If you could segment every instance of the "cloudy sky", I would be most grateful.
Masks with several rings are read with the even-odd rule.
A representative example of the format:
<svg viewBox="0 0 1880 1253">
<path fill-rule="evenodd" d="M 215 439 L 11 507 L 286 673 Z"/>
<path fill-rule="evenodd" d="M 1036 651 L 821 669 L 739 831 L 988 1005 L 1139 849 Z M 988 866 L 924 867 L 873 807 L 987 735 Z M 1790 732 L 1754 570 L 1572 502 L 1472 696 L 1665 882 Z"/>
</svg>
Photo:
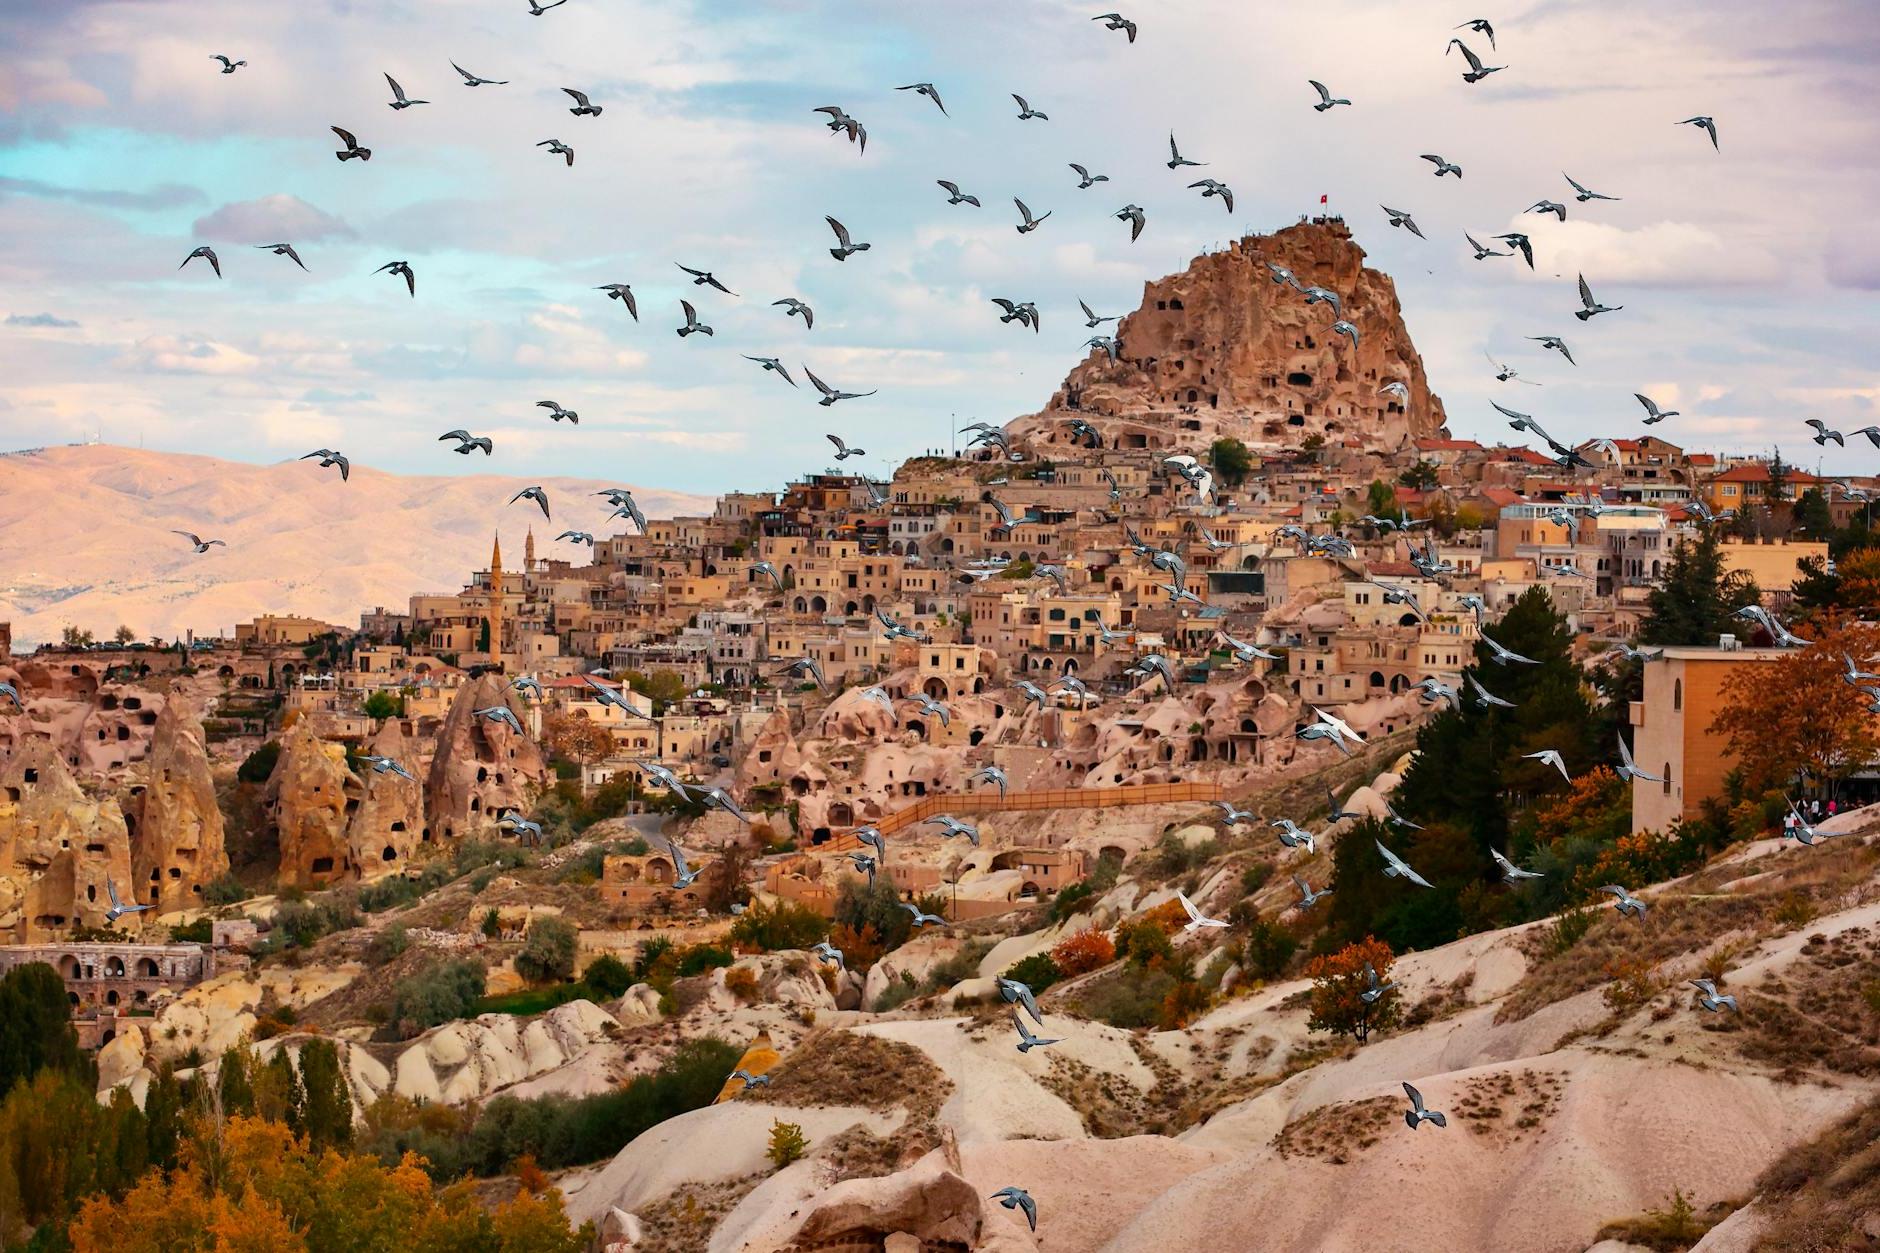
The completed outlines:
<svg viewBox="0 0 1880 1253">
<path fill-rule="evenodd" d="M 1333 0 L 1282 6 L 1231 0 L 1136 0 L 1137 44 L 1087 19 L 1107 4 L 982 0 L 928 4 L 815 0 L 572 0 L 538 18 L 517 0 L 70 0 L 0 10 L 0 449 L 103 437 L 110 442 L 273 462 L 324 444 L 393 471 L 445 473 L 460 465 L 434 439 L 454 426 L 495 437 L 499 472 L 590 474 L 687 490 L 765 487 L 827 464 L 829 429 L 867 447 L 878 472 L 976 418 L 1004 420 L 1039 408 L 1082 349 L 1075 299 L 1118 313 L 1201 249 L 1290 222 L 1326 195 L 1399 288 L 1410 330 L 1459 436 L 1500 437 L 1491 396 L 1533 411 L 1558 435 L 1638 434 L 1636 390 L 1684 413 L 1656 430 L 1693 449 L 1768 449 L 1813 466 L 1804 417 L 1851 429 L 1880 421 L 1880 245 L 1865 225 L 1880 190 L 1880 6 L 1858 0 L 1550 0 L 1487 4 L 1500 47 L 1463 32 L 1503 72 L 1471 87 L 1443 46 L 1466 11 L 1421 0 Z M 868 398 L 827 410 L 739 357 L 778 356 Z M 1162 166 L 1169 129 L 1237 193 L 1232 216 Z M 1472 260 L 1462 237 L 1515 229 L 1534 237 L 1538 269 Z M 869 127 L 866 155 L 822 128 L 815 106 L 840 104 Z M 998 323 L 991 296 L 1036 300 L 1046 329 L 1038 336 Z M 1578 324 L 1573 279 L 1581 269 L 1619 313 Z M 829 258 L 828 212 L 874 247 L 840 265 Z M 681 296 L 692 296 L 716 337 L 676 338 Z M 1826 455 L 1829 469 L 1877 471 L 1880 453 L 1861 445 Z M 741 298 L 690 287 L 674 262 L 715 270 Z M 337 163 L 331 124 L 355 130 L 373 160 Z M 1315 114 L 1307 78 L 1322 79 L 1354 106 Z M 1130 200 L 1150 214 L 1139 243 L 1108 215 Z M 1564 334 L 1581 362 L 1575 370 L 1523 337 Z M 550 397 L 582 413 L 579 429 L 550 424 L 533 403 Z M 1429 240 L 1387 227 L 1379 202 L 1413 211 Z M 813 332 L 768 303 L 789 294 L 816 307 Z M 374 267 L 398 258 L 417 269 L 417 299 Z M 225 278 L 180 261 L 201 242 L 219 249 Z M 1495 384 L 1485 350 L 1544 387 Z M 936 177 L 978 193 L 986 208 L 948 207 Z M 633 283 L 640 323 L 593 287 Z M 562 86 L 587 90 L 604 115 L 572 118 Z M 1542 196 L 1568 203 L 1567 223 L 1520 214 Z M 1623 200 L 1576 204 L 1561 173 Z M 312 272 L 247 245 L 293 241 Z M 1013 195 L 1052 219 L 1019 237 Z M 428 105 L 392 112 L 385 72 Z M 951 116 L 895 86 L 934 81 Z M 1112 176 L 1095 190 L 1076 191 L 1072 160 Z M 1433 178 L 1424 151 L 1462 164 L 1463 180 Z M 1722 152 L 1679 118 L 1714 114 Z M 577 148 L 572 170 L 535 144 L 552 136 Z M 463 87 L 450 61 L 507 86 Z M 1013 91 L 1051 119 L 1018 122 Z M 249 62 L 223 76 L 212 53 Z"/>
</svg>

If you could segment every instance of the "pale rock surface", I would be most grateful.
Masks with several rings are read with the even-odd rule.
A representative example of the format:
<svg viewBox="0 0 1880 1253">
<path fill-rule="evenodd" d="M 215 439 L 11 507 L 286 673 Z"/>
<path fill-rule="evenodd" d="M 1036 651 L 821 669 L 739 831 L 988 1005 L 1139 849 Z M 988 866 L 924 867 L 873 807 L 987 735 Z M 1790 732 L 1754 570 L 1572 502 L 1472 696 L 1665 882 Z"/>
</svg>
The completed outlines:
<svg viewBox="0 0 1880 1253">
<path fill-rule="evenodd" d="M 201 906 L 203 890 L 229 869 L 224 843 L 224 820 L 217 801 L 203 727 L 186 701 L 168 700 L 158 715 L 150 748 L 136 776 L 138 784 L 124 805 L 127 821 L 134 816 L 131 874 L 133 888 L 138 903 L 153 905 L 156 913 Z"/>
</svg>

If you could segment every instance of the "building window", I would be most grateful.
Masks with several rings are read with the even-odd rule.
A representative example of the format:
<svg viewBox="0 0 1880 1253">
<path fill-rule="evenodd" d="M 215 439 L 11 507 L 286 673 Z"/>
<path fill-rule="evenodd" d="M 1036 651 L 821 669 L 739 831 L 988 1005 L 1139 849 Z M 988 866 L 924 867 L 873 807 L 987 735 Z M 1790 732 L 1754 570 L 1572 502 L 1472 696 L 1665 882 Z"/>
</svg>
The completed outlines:
<svg viewBox="0 0 1880 1253">
<path fill-rule="evenodd" d="M 1673 705 L 1674 711 L 1681 711 L 1682 707 L 1682 683 L 1681 678 L 1674 680 L 1674 694 Z"/>
</svg>

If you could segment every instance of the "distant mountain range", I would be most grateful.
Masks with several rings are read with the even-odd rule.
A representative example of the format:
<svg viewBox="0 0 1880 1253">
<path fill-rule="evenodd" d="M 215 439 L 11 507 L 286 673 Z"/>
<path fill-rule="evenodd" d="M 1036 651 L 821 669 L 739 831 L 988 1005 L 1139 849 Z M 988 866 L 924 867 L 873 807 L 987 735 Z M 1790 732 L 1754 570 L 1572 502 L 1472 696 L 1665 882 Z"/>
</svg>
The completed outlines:
<svg viewBox="0 0 1880 1253">
<path fill-rule="evenodd" d="M 506 562 L 521 563 L 526 531 L 535 528 L 538 555 L 585 556 L 585 551 L 551 538 L 567 528 L 612 534 L 602 523 L 608 508 L 592 494 L 617 482 L 563 478 L 524 480 L 499 475 L 401 476 L 354 465 L 348 482 L 308 461 L 261 465 L 103 445 L 50 447 L 0 455 L 0 621 L 11 621 L 16 649 L 59 637 L 68 625 L 108 638 L 121 623 L 141 637 L 216 634 L 263 613 L 298 614 L 349 626 L 374 605 L 402 609 L 414 592 L 454 592 L 488 560 L 493 530 L 501 528 Z M 634 486 L 636 501 L 650 518 L 709 511 L 708 497 Z M 546 522 L 531 502 L 506 503 L 514 493 L 537 481 L 547 490 L 555 518 Z M 200 556 L 173 529 L 227 542 Z"/>
</svg>

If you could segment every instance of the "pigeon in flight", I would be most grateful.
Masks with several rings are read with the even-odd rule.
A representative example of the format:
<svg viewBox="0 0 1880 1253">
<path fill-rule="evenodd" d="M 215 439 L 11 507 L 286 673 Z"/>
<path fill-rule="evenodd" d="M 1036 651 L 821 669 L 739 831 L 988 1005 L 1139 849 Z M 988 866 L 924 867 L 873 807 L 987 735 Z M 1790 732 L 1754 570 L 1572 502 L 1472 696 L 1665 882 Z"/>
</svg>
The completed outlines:
<svg viewBox="0 0 1880 1253">
<path fill-rule="evenodd" d="M 402 110 L 417 105 L 431 103 L 426 100 L 408 98 L 402 86 L 388 74 L 384 76 L 394 95 L 393 101 L 389 102 L 389 107 L 395 110 Z"/>
<path fill-rule="evenodd" d="M 877 394 L 878 388 L 862 393 L 853 393 L 841 391 L 830 387 L 816 376 L 808 367 L 804 366 L 803 371 L 811 383 L 823 395 L 818 404 L 827 408 L 842 400 L 867 397 Z"/>
<path fill-rule="evenodd" d="M 1593 200 L 1617 201 L 1623 199 L 1595 192 L 1563 173 L 1563 176 L 1575 190 L 1577 200 L 1583 203 Z"/>
<path fill-rule="evenodd" d="M 293 246 L 289 243 L 282 243 L 255 245 L 257 249 L 270 251 L 277 256 L 286 256 L 305 271 L 307 269 Z"/>
<path fill-rule="evenodd" d="M 1565 766 L 1563 758 L 1558 751 L 1551 749 L 1544 749 L 1537 752 L 1521 755 L 1525 759 L 1533 759 L 1557 769 L 1566 781 L 1571 782 L 1571 777 Z"/>
<path fill-rule="evenodd" d="M 1601 886 L 1598 891 L 1615 896 L 1615 909 L 1623 915 L 1630 915 L 1642 921 L 1647 911 L 1649 905 L 1628 892 L 1623 886 L 1615 884 Z"/>
<path fill-rule="evenodd" d="M 550 516 L 549 509 L 549 504 L 545 490 L 541 486 L 535 485 L 524 489 L 513 496 L 509 503 L 513 504 L 520 500 L 527 499 L 533 500 L 541 509 L 546 519 Z"/>
<path fill-rule="evenodd" d="M 1017 116 L 1020 121 L 1033 119 L 1042 120 L 1049 120 L 1048 115 L 1033 109 L 1025 98 L 1015 93 L 1011 93 L 1020 110 Z"/>
<path fill-rule="evenodd" d="M 834 434 L 826 434 L 825 438 L 831 442 L 836 448 L 836 461 L 840 462 L 850 457 L 858 457 L 866 455 L 866 449 L 848 446 L 842 438 Z"/>
<path fill-rule="evenodd" d="M 248 63 L 244 60 L 232 60 L 223 54 L 212 54 L 211 59 L 220 62 L 223 67 L 220 72 L 225 75 L 233 74 L 238 68 L 245 67 Z"/>
<path fill-rule="evenodd" d="M 943 727 L 950 726 L 951 711 L 950 707 L 923 692 L 916 692 L 908 698 L 925 714 L 938 718 Z"/>
<path fill-rule="evenodd" d="M 1495 33 L 1490 21 L 1486 19 L 1470 19 L 1452 29 L 1468 29 L 1476 33 L 1482 34 L 1489 39 L 1492 50 L 1496 48 Z"/>
<path fill-rule="evenodd" d="M 16 709 L 23 711 L 24 706 L 17 688 L 10 683 L 0 681 L 0 696 L 12 701 Z"/>
<path fill-rule="evenodd" d="M 375 774 L 394 773 L 412 782 L 417 782 L 416 778 L 403 764 L 388 756 L 378 755 L 364 755 L 359 759 L 369 766 Z"/>
<path fill-rule="evenodd" d="M 1003 770 L 996 766 L 987 765 L 967 777 L 967 782 L 980 781 L 996 785 L 999 789 L 1002 799 L 1007 795 L 1008 787 L 1008 780 Z"/>
<path fill-rule="evenodd" d="M 798 386 L 779 359 L 772 357 L 758 357 L 744 354 L 744 359 L 760 364 L 764 371 L 777 373 L 793 387 Z"/>
<path fill-rule="evenodd" d="M 331 130 L 337 135 L 344 146 L 342 150 L 335 154 L 337 159 L 342 162 L 353 159 L 369 162 L 371 155 L 371 149 L 360 146 L 352 133 L 338 126 L 329 126 Z"/>
<path fill-rule="evenodd" d="M 1367 1005 L 1372 1005 L 1382 998 L 1384 994 L 1396 986 L 1395 981 L 1381 982 L 1371 962 L 1365 962 L 1364 969 L 1366 988 L 1360 992 L 1360 1000 Z"/>
<path fill-rule="evenodd" d="M 1117 220 L 1128 221 L 1131 225 L 1130 238 L 1132 243 L 1138 239 L 1145 225 L 1145 219 L 1144 210 L 1139 206 L 1132 203 L 1127 205 L 1113 215 Z"/>
<path fill-rule="evenodd" d="M 1527 213 L 1545 214 L 1550 213 L 1556 214 L 1559 221 L 1566 222 L 1566 210 L 1563 204 L 1549 200 L 1543 199 L 1530 206 L 1522 212 Z"/>
<path fill-rule="evenodd" d="M 1001 324 L 1016 321 L 1022 326 L 1029 326 L 1036 332 L 1041 328 L 1035 305 L 1030 302 L 1016 302 L 1003 298 L 992 298 L 991 302 L 1001 307 L 1005 311 L 1000 318 Z"/>
<path fill-rule="evenodd" d="M 1023 201 L 1015 197 L 1014 202 L 1021 215 L 1022 221 L 1015 229 L 1022 235 L 1036 230 L 1043 222 L 1051 216 L 1053 211 L 1047 211 L 1043 216 L 1035 217 Z"/>
<path fill-rule="evenodd" d="M 530 15 L 539 16 L 554 8 L 566 3 L 568 0 L 554 0 L 550 3 L 546 4 L 539 3 L 539 0 L 528 0 Z"/>
<path fill-rule="evenodd" d="M 1098 182 L 1110 181 L 1109 176 L 1102 174 L 1093 174 L 1083 165 L 1076 163 L 1069 163 L 1069 167 L 1079 175 L 1080 180 L 1078 190 L 1084 190 L 1088 189 Z"/>
<path fill-rule="evenodd" d="M 550 155 L 562 155 L 568 168 L 573 166 L 575 158 L 575 150 L 557 139 L 551 139 L 543 141 L 538 141 L 535 146 L 548 148 Z"/>
<path fill-rule="evenodd" d="M 576 89 L 563 87 L 561 90 L 576 102 L 576 106 L 569 109 L 570 114 L 578 117 L 583 116 L 599 117 L 603 111 L 603 107 L 593 105 L 585 93 Z"/>
<path fill-rule="evenodd" d="M 1185 158 L 1181 155 L 1172 131 L 1169 135 L 1170 158 L 1166 164 L 1168 169 L 1173 170 L 1185 166 L 1199 167 L 1207 164 Z"/>
<path fill-rule="evenodd" d="M 638 322 L 637 302 L 630 285 L 622 283 L 612 283 L 594 288 L 607 293 L 608 298 L 621 301 L 634 320 Z"/>
<path fill-rule="evenodd" d="M 941 179 L 935 182 L 949 193 L 948 205 L 969 204 L 975 207 L 982 207 L 981 202 L 976 196 L 964 193 L 957 184 L 949 180 Z"/>
<path fill-rule="evenodd" d="M 1594 299 L 1590 288 L 1582 274 L 1578 278 L 1579 293 L 1584 307 L 1573 314 L 1581 322 L 1587 321 L 1599 313 L 1617 311 L 1624 306 L 1605 306 Z"/>
<path fill-rule="evenodd" d="M 720 809 L 749 827 L 751 820 L 744 814 L 724 788 L 714 787 L 700 794 L 699 798 L 708 807 Z"/>
<path fill-rule="evenodd" d="M 1093 21 L 1102 21 L 1106 23 L 1105 29 L 1111 31 L 1122 31 L 1126 33 L 1128 42 L 1132 44 L 1136 41 L 1138 30 L 1136 23 L 1116 13 L 1109 13 L 1092 18 Z"/>
<path fill-rule="evenodd" d="M 873 888 L 877 866 L 874 858 L 863 852 L 856 850 L 848 853 L 847 856 L 856 869 L 866 875 L 869 887 Z"/>
<path fill-rule="evenodd" d="M 964 835 L 972 846 L 980 847 L 980 834 L 977 827 L 946 815 L 941 815 L 924 821 L 921 825 L 936 825 L 942 828 L 942 839 L 949 839 Z"/>
<path fill-rule="evenodd" d="M 1224 928 L 1228 926 L 1227 922 L 1204 915 L 1186 894 L 1178 890 L 1177 897 L 1189 919 L 1183 928 L 1185 932 L 1192 934 L 1205 928 Z"/>
<path fill-rule="evenodd" d="M 859 252 L 868 250 L 872 247 L 868 242 L 854 243 L 847 227 L 835 218 L 826 215 L 825 219 L 835 235 L 839 246 L 828 250 L 831 256 L 838 261 L 844 261 L 849 256 Z"/>
<path fill-rule="evenodd" d="M 1684 120 L 1678 123 L 1682 125 L 1694 125 L 1706 132 L 1709 136 L 1714 148 L 1720 151 L 1716 126 L 1713 117 L 1702 115 L 1698 115 Z"/>
<path fill-rule="evenodd" d="M 1022 1210 L 1032 1231 L 1036 1231 L 1036 1205 L 1029 1193 L 1020 1188 L 1008 1186 L 991 1195 L 990 1199 L 997 1199 L 1004 1208 Z"/>
<path fill-rule="evenodd" d="M 1443 157 L 1437 154 L 1421 154 L 1421 159 L 1433 163 L 1435 167 L 1434 175 L 1439 178 L 1446 174 L 1451 174 L 1460 179 L 1463 172 L 1460 166 L 1448 161 Z"/>
<path fill-rule="evenodd" d="M 728 295 L 736 296 L 737 294 L 724 285 L 715 276 L 712 272 L 699 270 L 679 264 L 678 268 L 693 277 L 693 285 L 708 285 Z M 780 305 L 787 302 L 784 301 L 772 302 Z M 791 308 L 793 313 L 798 310 Z"/>
<path fill-rule="evenodd" d="M 1305 848 L 1309 856 L 1316 851 L 1315 838 L 1310 832 L 1297 826 L 1290 818 L 1282 818 L 1267 825 L 1280 830 L 1279 840 L 1287 848 Z"/>
<path fill-rule="evenodd" d="M 1520 233 L 1508 233 L 1494 236 L 1497 240 L 1507 242 L 1524 257 L 1531 270 L 1534 269 L 1533 250 L 1528 236 Z"/>
<path fill-rule="evenodd" d="M 1500 852 L 1491 848 L 1490 852 L 1492 858 L 1502 873 L 1504 880 L 1509 882 L 1544 877 L 1543 873 L 1526 870 L 1514 864 Z"/>
<path fill-rule="evenodd" d="M 1059 1038 L 1043 1038 L 1032 1033 L 1022 1018 L 1015 1012 L 1012 1016 L 1012 1020 L 1018 1032 L 1020 1039 L 1016 1047 L 1022 1053 L 1028 1053 L 1033 1048 L 1045 1047 L 1063 1041 Z"/>
<path fill-rule="evenodd" d="M 1221 801 L 1215 801 L 1214 806 L 1222 811 L 1223 817 L 1222 821 L 1226 826 L 1231 827 L 1243 821 L 1258 821 L 1257 815 L 1245 810 L 1240 809 L 1229 802 Z"/>
<path fill-rule="evenodd" d="M 206 553 L 211 546 L 226 546 L 225 542 L 219 539 L 205 540 L 193 533 L 178 530 L 174 530 L 170 533 L 186 538 L 192 546 L 195 553 L 200 554 Z"/>
<path fill-rule="evenodd" d="M 1073 418 L 1072 425 L 1074 436 L 1080 439 L 1087 439 L 1087 447 L 1096 448 L 1101 447 L 1101 436 L 1091 424 Z M 1114 337 L 1098 336 L 1087 340 L 1083 346 L 1097 348 L 1104 352 L 1113 365 L 1119 360 L 1119 351 L 1117 342 Z"/>
<path fill-rule="evenodd" d="M 1227 211 L 1231 214 L 1234 206 L 1232 189 L 1225 184 L 1213 179 L 1208 178 L 1189 184 L 1189 189 L 1202 188 L 1203 198 L 1217 196 L 1221 198 Z"/>
<path fill-rule="evenodd" d="M 1307 881 L 1299 875 L 1293 875 L 1292 880 L 1299 889 L 1302 896 L 1297 906 L 1301 910 L 1309 910 L 1324 896 L 1332 893 L 1334 889 L 1330 887 L 1314 892 Z"/>
<path fill-rule="evenodd" d="M 579 425 L 579 416 L 578 412 L 564 408 L 557 401 L 551 399 L 536 401 L 534 406 L 550 410 L 551 421 L 558 422 L 566 419 L 573 425 Z"/>
<path fill-rule="evenodd" d="M 1380 206 L 1389 216 L 1389 224 L 1393 227 L 1400 227 L 1408 230 L 1419 238 L 1426 238 L 1411 216 L 1408 212 L 1391 208 L 1387 206 Z"/>
<path fill-rule="evenodd" d="M 453 69 L 460 74 L 464 80 L 464 85 L 468 87 L 475 87 L 483 85 L 506 85 L 509 80 L 492 80 L 478 76 L 464 69 L 453 61 L 451 64 Z"/>
<path fill-rule="evenodd" d="M 1663 410 L 1650 398 L 1642 394 L 1634 393 L 1635 397 L 1646 410 L 1647 416 L 1642 420 L 1642 424 L 1649 425 L 1664 420 L 1672 416 L 1680 416 L 1679 411 L 1673 410 Z"/>
<path fill-rule="evenodd" d="M 924 82 L 897 87 L 896 90 L 901 91 L 913 90 L 918 94 L 931 99 L 944 115 L 948 114 L 939 94 L 933 84 L 929 82 Z"/>
<path fill-rule="evenodd" d="M 1360 342 L 1360 335 L 1357 327 L 1349 321 L 1341 319 L 1333 323 L 1330 329 L 1332 333 L 1345 335 L 1349 338 L 1355 348 Z"/>
<path fill-rule="evenodd" d="M 1007 1002 L 1020 1005 L 1032 1016 L 1033 1020 L 1042 1025 L 1043 1018 L 1031 989 L 1026 983 L 1001 976 L 995 976 L 997 989 L 1002 999 Z"/>
<path fill-rule="evenodd" d="M 409 263 L 403 260 L 399 260 L 380 266 L 374 273 L 390 272 L 394 277 L 403 277 L 407 283 L 409 295 L 415 298 L 415 273 Z"/>
<path fill-rule="evenodd" d="M 1566 342 L 1558 336 L 1528 336 L 1530 340 L 1541 343 L 1543 349 L 1557 351 L 1571 364 L 1577 365 Z"/>
<path fill-rule="evenodd" d="M 811 947 L 808 951 L 816 956 L 822 962 L 835 965 L 840 970 L 845 970 L 845 961 L 843 952 L 825 940 Z"/>
<path fill-rule="evenodd" d="M 1360 812 L 1343 809 L 1329 785 L 1325 790 L 1327 795 L 1329 812 L 1327 818 L 1328 824 L 1334 824 L 1346 820 L 1362 818 L 1364 815 Z"/>
<path fill-rule="evenodd" d="M 684 325 L 675 331 L 682 339 L 693 334 L 702 333 L 708 336 L 714 336 L 713 327 L 699 321 L 695 307 L 688 301 L 682 300 L 681 302 L 686 321 Z"/>
<path fill-rule="evenodd" d="M 1405 1112 L 1405 1121 L 1414 1132 L 1425 1121 L 1432 1123 L 1440 1128 L 1446 1127 L 1446 1117 L 1441 1111 L 1427 1110 L 1419 1090 L 1406 1081 L 1402 1085 L 1411 1102 L 1411 1109 Z"/>
<path fill-rule="evenodd" d="M 338 467 L 343 481 L 349 480 L 350 461 L 338 451 L 324 448 L 304 455 L 300 459 L 321 458 L 318 468 Z"/>
<path fill-rule="evenodd" d="M 1396 855 L 1374 838 L 1374 843 L 1386 862 L 1384 873 L 1388 877 L 1401 877 L 1412 883 L 1428 888 L 1433 886 L 1413 870 Z"/>
<path fill-rule="evenodd" d="M 930 923 L 946 926 L 947 920 L 942 916 L 925 913 L 915 904 L 908 902 L 901 902 L 900 907 L 909 911 L 912 916 L 912 925 L 918 929 Z"/>
<path fill-rule="evenodd" d="M 532 844 L 540 846 L 543 836 L 543 831 L 540 823 L 523 818 L 518 815 L 511 813 L 502 816 L 496 823 L 498 829 L 524 837 Z"/>
<path fill-rule="evenodd" d="M 807 330 L 813 328 L 814 314 L 813 309 L 807 304 L 795 298 L 791 297 L 772 302 L 773 307 L 786 307 L 786 316 L 802 316 Z"/>
<path fill-rule="evenodd" d="M 1663 777 L 1651 774 L 1641 770 L 1637 766 L 1621 733 L 1618 737 L 1618 745 L 1622 764 L 1615 770 L 1622 780 L 1629 782 L 1635 778 L 1646 782 L 1663 783 Z"/>
<path fill-rule="evenodd" d="M 845 133 L 852 144 L 859 145 L 859 153 L 866 153 L 867 133 L 864 126 L 838 106 L 821 106 L 811 111 L 826 113 L 830 115 L 830 120 L 826 125 L 831 132 Z"/>
<path fill-rule="evenodd" d="M 113 882 L 107 876 L 106 885 L 110 905 L 105 915 L 107 925 L 113 924 L 121 917 L 138 912 L 150 910 L 150 905 L 124 905 L 117 896 Z"/>
<path fill-rule="evenodd" d="M 1344 105 L 1348 106 L 1352 103 L 1349 99 L 1333 97 L 1327 87 L 1322 83 L 1316 80 L 1309 80 L 1309 85 L 1313 87 L 1320 97 L 1320 101 L 1313 106 L 1314 110 L 1322 112 L 1326 111 L 1337 105 Z"/>
<path fill-rule="evenodd" d="M 219 259 L 212 247 L 205 245 L 196 247 L 179 266 L 179 270 L 186 266 L 191 260 L 200 258 L 208 261 L 217 278 L 221 278 Z"/>
<path fill-rule="evenodd" d="M 1520 664 L 1539 665 L 1538 661 L 1515 653 L 1501 645 L 1491 637 L 1483 633 L 1478 637 L 1491 648 L 1490 660 L 1498 664 L 1516 663 Z"/>
<path fill-rule="evenodd" d="M 1475 697 L 1485 706 L 1515 708 L 1515 702 L 1511 702 L 1498 697 L 1489 692 L 1475 677 L 1473 673 L 1465 671 L 1465 677 Z"/>
<path fill-rule="evenodd" d="M 740 1080 L 743 1084 L 739 1094 L 747 1092 L 756 1087 L 769 1086 L 771 1082 L 769 1074 L 753 1075 L 741 1068 L 733 1071 L 729 1078 Z"/>
<path fill-rule="evenodd" d="M 1503 257 L 1512 255 L 1511 253 L 1498 251 L 1483 245 L 1472 236 L 1465 232 L 1465 239 L 1474 251 L 1474 259 L 1478 261 L 1492 257 Z"/>
<path fill-rule="evenodd" d="M 1504 66 L 1485 66 L 1478 56 L 1459 39 L 1452 38 L 1445 54 L 1452 48 L 1459 48 L 1471 68 L 1462 75 L 1465 82 L 1473 84 L 1500 70 L 1508 68 Z"/>
<path fill-rule="evenodd" d="M 524 730 L 513 711 L 506 705 L 496 705 L 473 710 L 473 716 L 491 723 L 505 725 L 518 735 L 524 734 Z"/>
<path fill-rule="evenodd" d="M 1805 420 L 1805 424 L 1815 429 L 1815 434 L 1810 438 L 1819 446 L 1831 440 L 1841 447 L 1845 447 L 1845 438 L 1842 432 L 1827 427 L 1824 421 L 1815 417 Z"/>
<path fill-rule="evenodd" d="M 1699 990 L 1698 1002 L 1704 1010 L 1714 1013 L 1719 1012 L 1726 1006 L 1733 1012 L 1739 1011 L 1735 995 L 1720 995 L 1713 980 L 1706 978 L 1688 980 L 1689 984 Z"/>
<path fill-rule="evenodd" d="M 555 537 L 556 541 L 566 541 L 586 544 L 591 548 L 595 546 L 596 540 L 593 534 L 585 531 L 564 531 Z"/>
</svg>

